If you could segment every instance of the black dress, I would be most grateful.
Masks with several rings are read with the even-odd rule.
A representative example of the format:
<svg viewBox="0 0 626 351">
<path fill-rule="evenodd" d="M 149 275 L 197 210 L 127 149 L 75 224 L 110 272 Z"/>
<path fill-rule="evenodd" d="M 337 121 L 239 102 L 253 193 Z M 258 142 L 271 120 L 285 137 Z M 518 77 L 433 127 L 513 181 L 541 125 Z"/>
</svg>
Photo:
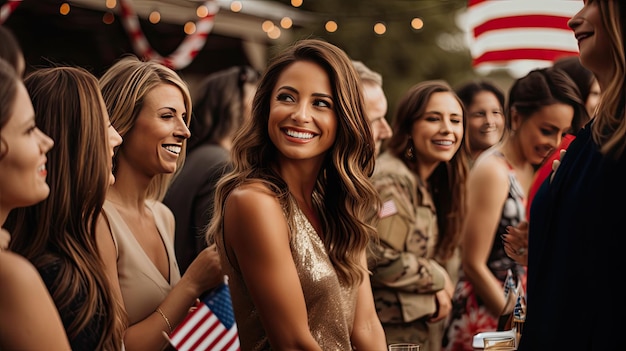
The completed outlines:
<svg viewBox="0 0 626 351">
<path fill-rule="evenodd" d="M 67 335 L 72 351 L 92 351 L 97 350 L 98 342 L 100 340 L 105 316 L 104 314 L 96 314 L 82 330 L 76 335 Z M 81 310 L 86 302 L 86 296 L 83 290 L 78 292 L 77 296 L 73 299 L 71 303 L 67 308 L 59 309 L 58 303 L 55 298 L 55 303 L 58 310 L 66 332 L 70 324 L 74 322 L 79 310 Z M 38 270 L 51 296 L 54 296 L 57 288 L 57 282 L 60 278 L 61 270 L 61 262 L 58 260 Z M 77 280 L 77 277 L 72 278 Z"/>
<path fill-rule="evenodd" d="M 540 188 L 532 204 L 529 231 L 529 259 L 527 287 L 527 317 L 518 351 L 562 350 L 617 350 L 625 347 L 621 336 L 626 329 L 626 309 L 620 282 L 626 256 L 626 155 L 617 160 L 603 156 L 591 136 L 590 123 L 578 135 L 568 149 L 552 182 L 547 179 Z"/>
<path fill-rule="evenodd" d="M 181 275 L 183 274 L 191 263 L 202 250 L 207 247 L 205 236 L 206 229 L 212 216 L 214 197 L 217 183 L 223 175 L 232 169 L 228 150 L 213 144 L 208 144 L 197 147 L 188 154 L 184 165 L 180 172 L 170 186 L 162 202 L 174 213 L 176 227 L 175 232 L 175 252 Z"/>
</svg>

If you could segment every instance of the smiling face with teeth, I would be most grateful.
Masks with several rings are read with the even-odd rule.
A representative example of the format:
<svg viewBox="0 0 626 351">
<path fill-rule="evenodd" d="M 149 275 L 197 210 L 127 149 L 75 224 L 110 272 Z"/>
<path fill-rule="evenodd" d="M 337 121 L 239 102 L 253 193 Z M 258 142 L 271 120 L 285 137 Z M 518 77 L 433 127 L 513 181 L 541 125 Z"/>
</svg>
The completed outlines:
<svg viewBox="0 0 626 351">
<path fill-rule="evenodd" d="M 37 128 L 35 124 L 34 111 L 29 95 L 23 84 L 16 81 L 17 89 L 11 115 L 0 130 L 0 173 L 2 177 L 0 184 L 0 208 L 4 215 L 8 214 L 8 210 L 18 207 L 30 206 L 45 199 L 51 190 L 46 182 L 46 154 L 55 143 L 51 139 Z M 0 218 L 1 224 L 5 218 Z"/>
<path fill-rule="evenodd" d="M 600 12 L 598 1 L 584 1 L 584 5 L 582 9 L 569 20 L 568 25 L 574 32 L 574 35 L 578 42 L 581 63 L 588 69 L 596 74 L 599 80 L 606 79 L 607 81 L 613 78 L 613 72 L 609 72 L 614 66 L 611 56 L 612 47 L 610 38 Z"/>
<path fill-rule="evenodd" d="M 272 93 L 268 124 L 268 131 L 270 138 L 283 157 L 289 159 L 315 159 L 321 164 L 327 151 L 331 148 L 335 141 L 337 129 L 337 117 L 334 108 L 333 94 L 329 78 L 325 70 L 317 64 L 309 61 L 296 61 L 286 68 L 279 77 Z"/>
<path fill-rule="evenodd" d="M 513 111 L 512 120 L 514 131 L 519 135 L 518 139 L 524 141 L 519 143 L 521 153 L 532 165 L 540 165 L 544 160 L 561 142 L 562 136 L 566 134 L 571 127 L 574 114 L 574 108 L 568 104 L 562 103 L 555 103 L 542 107 L 531 115 L 525 118 Z"/>
<path fill-rule="evenodd" d="M 133 168 L 142 168 L 142 172 L 151 176 L 176 172 L 178 159 L 182 149 L 183 141 L 190 137 L 190 132 L 186 124 L 187 114 L 183 95 L 179 88 L 171 84 L 162 83 L 151 90 L 146 96 L 133 128 L 125 136 L 120 151 L 119 167 L 122 167 L 122 163 L 127 163 Z"/>
<path fill-rule="evenodd" d="M 463 122 L 463 109 L 457 98 L 450 92 L 435 92 L 430 96 L 423 114 L 413 122 L 411 130 L 411 136 L 416 156 L 419 161 L 418 164 L 420 176 L 425 180 L 440 162 L 446 162 L 451 160 L 461 145 L 463 138 L 464 129 Z"/>
</svg>

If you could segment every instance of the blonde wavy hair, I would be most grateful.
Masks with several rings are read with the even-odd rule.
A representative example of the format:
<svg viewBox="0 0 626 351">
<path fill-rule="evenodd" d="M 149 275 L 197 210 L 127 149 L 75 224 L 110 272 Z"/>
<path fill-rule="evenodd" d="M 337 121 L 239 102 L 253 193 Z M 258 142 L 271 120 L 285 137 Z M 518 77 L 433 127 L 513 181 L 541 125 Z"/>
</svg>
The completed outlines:
<svg viewBox="0 0 626 351">
<path fill-rule="evenodd" d="M 113 126 L 123 138 L 133 128 L 144 103 L 146 96 L 156 87 L 162 84 L 169 84 L 178 88 L 183 95 L 187 114 L 186 119 L 186 125 L 189 126 L 192 110 L 192 100 L 186 83 L 181 79 L 177 73 L 163 65 L 153 61 L 145 62 L 134 56 L 126 56 L 109 68 L 99 80 L 101 90 Z M 173 174 L 159 174 L 152 179 L 147 191 L 147 198 L 162 200 L 172 180 L 182 167 L 185 160 L 187 140 L 183 140 L 182 149 L 177 161 L 177 171 Z M 118 153 L 124 151 L 124 143 L 121 144 L 114 157 L 113 162 L 114 175 L 116 170 Z"/>
</svg>

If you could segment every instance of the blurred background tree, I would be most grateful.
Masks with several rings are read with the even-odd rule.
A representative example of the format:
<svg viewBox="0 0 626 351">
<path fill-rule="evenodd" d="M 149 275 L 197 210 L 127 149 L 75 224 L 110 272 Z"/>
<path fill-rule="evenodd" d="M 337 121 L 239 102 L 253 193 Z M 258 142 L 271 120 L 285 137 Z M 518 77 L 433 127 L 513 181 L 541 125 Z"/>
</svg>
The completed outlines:
<svg viewBox="0 0 626 351">
<path fill-rule="evenodd" d="M 457 25 L 457 16 L 466 10 L 467 0 L 304 0 L 299 9 L 312 13 L 316 20 L 301 28 L 295 29 L 294 38 L 298 39 L 310 37 L 322 38 L 344 49 L 351 58 L 362 61 L 372 69 L 382 74 L 384 87 L 389 103 L 388 121 L 394 115 L 397 102 L 411 86 L 423 80 L 442 79 L 454 86 L 466 80 L 476 77 L 471 65 L 471 55 L 464 42 L 464 33 Z M 334 21 L 338 27 L 335 32 L 329 32 L 325 27 L 328 21 Z M 381 34 L 374 33 L 375 23 L 382 23 L 385 27 L 385 32 Z M 282 44 L 273 48 L 280 51 L 286 44 Z M 277 0 L 289 5 L 292 0 Z"/>
</svg>

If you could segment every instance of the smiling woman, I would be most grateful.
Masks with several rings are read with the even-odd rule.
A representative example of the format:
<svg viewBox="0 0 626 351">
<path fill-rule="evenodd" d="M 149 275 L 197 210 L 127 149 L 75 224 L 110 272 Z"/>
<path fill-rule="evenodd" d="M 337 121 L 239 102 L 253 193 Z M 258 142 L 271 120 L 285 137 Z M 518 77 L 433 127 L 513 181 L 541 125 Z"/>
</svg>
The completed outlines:
<svg viewBox="0 0 626 351">
<path fill-rule="evenodd" d="M 129 320 L 124 339 L 126 351 L 162 349 L 166 343 L 161 332 L 170 333 L 181 322 L 196 299 L 204 292 L 223 282 L 217 254 L 212 246 L 201 252 L 181 278 L 173 248 L 174 220 L 172 212 L 160 201 L 166 190 L 172 175 L 184 164 L 186 140 L 190 137 L 188 126 L 191 115 L 191 99 L 186 85 L 175 72 L 158 63 L 141 61 L 132 56 L 121 59 L 100 78 L 100 86 L 112 123 L 124 140 L 115 153 L 113 165 L 116 182 L 109 189 L 103 211 L 107 220 L 101 222 L 97 232 L 99 248 L 116 294 L 122 301 Z"/>
<path fill-rule="evenodd" d="M 374 145 L 364 107 L 358 77 L 348 56 L 338 47 L 320 40 L 302 40 L 286 49 L 273 59 L 260 82 L 253 103 L 252 118 L 234 139 L 231 154 L 234 169 L 221 180 L 216 191 L 216 201 L 208 238 L 216 241 L 224 271 L 230 276 L 230 286 L 242 350 L 292 349 L 307 350 L 386 350 L 385 336 L 375 312 L 365 258 L 367 245 L 374 235 L 371 214 L 379 202 L 368 177 L 374 166 Z"/>
<path fill-rule="evenodd" d="M 443 81 L 425 81 L 410 88 L 401 99 L 393 125 L 393 134 L 389 140 L 388 148 L 378 159 L 372 181 L 385 204 L 379 213 L 378 231 L 381 242 L 371 244 L 370 269 L 373 273 L 372 286 L 378 314 L 390 343 L 413 343 L 421 345 L 421 351 L 440 350 L 443 320 L 449 315 L 453 284 L 444 267 L 458 244 L 460 232 L 460 219 L 464 217 L 465 184 L 468 166 L 464 129 L 467 123 L 463 104 L 448 84 Z"/>
<path fill-rule="evenodd" d="M 562 135 L 571 128 L 577 130 L 586 111 L 575 84 L 564 72 L 551 68 L 532 71 L 514 82 L 509 92 L 507 119 L 508 133 L 502 142 L 482 153 L 475 162 L 468 177 L 467 217 L 462 235 L 461 269 L 453 300 L 453 308 L 444 342 L 447 350 L 472 350 L 471 337 L 479 332 L 502 330 L 513 306 L 507 307 L 504 291 L 504 283 L 510 273 L 516 285 L 522 286 L 525 292 L 526 274 L 525 268 L 507 256 L 501 234 L 506 239 L 507 227 L 516 227 L 526 221 L 525 201 L 536 168 L 553 149 L 559 145 Z"/>
</svg>

